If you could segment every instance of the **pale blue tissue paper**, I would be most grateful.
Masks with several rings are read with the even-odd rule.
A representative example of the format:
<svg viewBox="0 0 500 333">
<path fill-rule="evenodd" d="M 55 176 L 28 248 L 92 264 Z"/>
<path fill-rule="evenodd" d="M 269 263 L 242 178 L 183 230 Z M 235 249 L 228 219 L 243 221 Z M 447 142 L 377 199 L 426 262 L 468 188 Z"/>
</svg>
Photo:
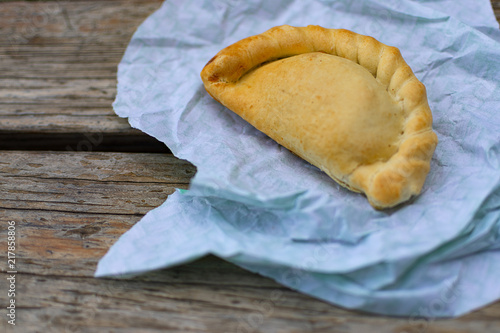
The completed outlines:
<svg viewBox="0 0 500 333">
<path fill-rule="evenodd" d="M 188 191 L 175 191 L 162 206 L 151 211 L 117 241 L 99 263 L 95 276 L 128 276 L 184 263 L 208 254 L 214 254 L 249 270 L 268 276 L 289 287 L 340 306 L 383 314 L 409 316 L 413 318 L 457 316 L 500 299 L 500 251 L 500 47 L 498 29 L 489 0 L 476 1 L 472 13 L 467 1 L 417 1 L 356 1 L 340 0 L 292 1 L 191 0 L 187 1 L 168 1 L 142 24 L 132 39 L 118 70 L 118 93 L 114 106 L 117 115 L 129 118 L 131 125 L 163 141 L 177 157 L 191 161 L 198 169 Z M 317 169 L 298 158 L 212 99 L 204 90 L 199 75 L 205 63 L 223 47 L 281 24 L 300 26 L 315 24 L 330 28 L 344 28 L 374 37 L 385 44 L 397 46 L 419 79 L 426 85 L 439 141 L 422 194 L 410 203 L 392 210 L 375 211 L 363 196 L 342 188 Z"/>
</svg>

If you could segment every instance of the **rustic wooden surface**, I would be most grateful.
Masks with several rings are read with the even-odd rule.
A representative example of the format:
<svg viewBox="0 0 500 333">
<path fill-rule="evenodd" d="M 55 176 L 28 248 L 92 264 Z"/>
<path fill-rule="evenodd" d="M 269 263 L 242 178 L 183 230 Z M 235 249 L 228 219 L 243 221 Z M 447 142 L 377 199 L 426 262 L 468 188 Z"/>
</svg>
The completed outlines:
<svg viewBox="0 0 500 333">
<path fill-rule="evenodd" d="M 496 0 L 491 0 L 492 6 L 496 17 L 498 22 L 500 22 L 500 1 Z"/>
<path fill-rule="evenodd" d="M 0 314 L 0 332 L 391 332 L 395 333 L 500 332 L 500 301 L 457 319 L 423 321 L 370 315 L 339 308 L 298 293 L 214 257 L 208 257 L 190 264 L 125 280 L 92 278 L 97 262 L 113 243 L 148 211 L 162 203 L 175 188 L 186 188 L 195 171 L 193 166 L 172 156 L 163 145 L 131 128 L 126 121 L 115 116 L 111 107 L 116 91 L 116 67 L 135 28 L 150 14 L 161 5 L 161 1 L 50 1 L 32 2 L 10 1 L 0 3 L 0 215 L 1 221 L 0 248 L 6 250 L 6 224 L 10 219 L 17 222 L 17 279 L 16 283 L 17 319 L 15 328 L 7 324 L 5 314 L 7 282 L 5 250 L 0 251 Z M 496 16 L 500 19 L 500 1 L 492 1 Z"/>
<path fill-rule="evenodd" d="M 133 151 L 145 151 L 168 152 L 167 148 L 152 138 L 131 128 L 126 120 L 116 116 L 111 106 L 116 93 L 116 76 L 117 66 L 134 31 L 144 19 L 161 5 L 161 1 L 48 1 L 26 2 L 14 1 L 0 3 L 0 149 L 44 149 L 48 148 L 66 149 L 66 145 L 73 144 L 75 151 L 78 143 L 85 139 L 84 134 L 101 134 L 104 142 L 93 146 L 93 150 L 106 150 L 114 147 L 128 152 L 133 145 Z"/>
</svg>

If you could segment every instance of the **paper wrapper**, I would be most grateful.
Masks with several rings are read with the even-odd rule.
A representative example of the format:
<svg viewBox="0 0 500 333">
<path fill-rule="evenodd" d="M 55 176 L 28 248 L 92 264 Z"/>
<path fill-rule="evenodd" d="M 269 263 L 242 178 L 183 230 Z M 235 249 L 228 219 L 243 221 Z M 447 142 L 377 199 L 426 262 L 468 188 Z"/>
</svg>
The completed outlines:
<svg viewBox="0 0 500 333">
<path fill-rule="evenodd" d="M 249 270 L 272 278 L 286 286 L 343 307 L 383 314 L 422 317 L 458 316 L 500 298 L 500 50 L 498 27 L 488 0 L 476 1 L 471 11 L 469 1 L 265 1 L 218 0 L 214 1 L 168 1 L 142 24 L 134 35 L 119 67 L 117 97 L 113 107 L 119 116 L 128 117 L 131 125 L 164 142 L 177 157 L 191 161 L 198 169 L 188 191 L 175 191 L 162 206 L 153 210 L 117 241 L 99 263 L 95 276 L 127 276 L 181 264 L 212 253 Z M 204 90 L 199 74 L 205 63 L 221 49 L 239 40 L 282 24 L 297 26 L 314 24 L 329 28 L 343 28 L 374 37 L 383 43 L 398 47 L 418 78 L 426 85 L 439 141 L 427 180 L 420 196 L 396 209 L 376 211 L 368 203 L 365 197 L 342 188 L 323 173 L 289 152 L 212 99 Z"/>
</svg>

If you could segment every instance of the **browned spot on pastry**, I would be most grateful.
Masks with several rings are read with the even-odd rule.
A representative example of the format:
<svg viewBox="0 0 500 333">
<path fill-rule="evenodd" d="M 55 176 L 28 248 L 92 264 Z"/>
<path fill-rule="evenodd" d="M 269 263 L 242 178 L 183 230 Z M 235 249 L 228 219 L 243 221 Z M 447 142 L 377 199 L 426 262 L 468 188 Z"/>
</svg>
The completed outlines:
<svg viewBox="0 0 500 333">
<path fill-rule="evenodd" d="M 213 62 L 217 57 L 217 55 L 216 55 L 210 59 L 206 64 L 205 66 L 206 66 Z"/>
<path fill-rule="evenodd" d="M 215 82 L 219 81 L 219 75 L 216 73 L 215 73 L 209 77 L 208 80 L 211 82 Z"/>
</svg>

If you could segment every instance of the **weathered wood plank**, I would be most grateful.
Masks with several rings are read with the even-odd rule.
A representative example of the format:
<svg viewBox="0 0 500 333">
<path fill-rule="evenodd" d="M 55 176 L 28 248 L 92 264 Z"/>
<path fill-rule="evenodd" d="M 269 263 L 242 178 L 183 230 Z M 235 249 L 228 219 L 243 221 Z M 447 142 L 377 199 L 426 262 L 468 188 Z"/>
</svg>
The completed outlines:
<svg viewBox="0 0 500 333">
<path fill-rule="evenodd" d="M 194 173 L 194 168 L 188 163 L 179 160 L 170 155 L 132 154 L 94 153 L 69 152 L 59 153 L 31 152 L 2 152 L 2 160 L 0 164 L 0 207 L 6 209 L 34 209 L 38 210 L 98 213 L 143 215 L 149 210 L 161 204 L 176 186 L 185 188 Z"/>
<path fill-rule="evenodd" d="M 0 2 L 0 43 L 2 58 L 2 66 L 17 64 L 35 64 L 40 65 L 48 63 L 59 64 L 83 63 L 92 64 L 96 62 L 96 58 L 101 61 L 96 64 L 99 66 L 104 63 L 118 63 L 132 34 L 140 23 L 163 2 L 158 0 L 136 1 L 77 1 L 29 2 Z M 20 65 L 18 69 L 24 68 Z"/>
<path fill-rule="evenodd" d="M 99 132 L 103 133 L 118 134 L 125 132 L 133 133 L 126 119 L 121 119 L 114 115 L 92 115 L 88 116 L 83 113 L 79 115 L 65 114 L 25 114 L 0 116 L 0 123 L 3 128 L 0 128 L 0 131 L 6 131 L 14 133 L 72 133 Z M 95 110 L 90 111 L 95 113 Z M 47 149 L 51 149 L 49 146 Z"/>
<path fill-rule="evenodd" d="M 139 154 L 64 152 L 26 152 L 6 151 L 2 153 L 2 160 L 0 164 L 0 177 L 7 178 L 14 177 L 20 180 L 24 178 L 31 179 L 57 179 L 73 179 L 85 181 L 89 180 L 93 181 L 112 182 L 141 183 L 188 184 L 196 169 L 190 163 L 178 159 L 171 155 Z"/>
<path fill-rule="evenodd" d="M 162 4 L 163 0 L 126 0 L 78 1 L 2 1 L 0 15 L 0 41 L 11 41 L 17 34 L 25 41 L 35 37 L 69 37 L 75 35 L 127 35 L 134 31 L 138 23 Z"/>
<path fill-rule="evenodd" d="M 24 258 L 18 262 L 20 271 L 30 273 L 59 275 L 70 274 L 80 274 L 91 276 L 96 264 L 96 259 L 104 254 L 118 236 L 127 230 L 147 212 L 162 203 L 175 188 L 187 188 L 190 178 L 195 174 L 195 167 L 168 154 L 141 154 L 66 152 L 3 151 L 0 156 L 0 216 L 19 222 L 19 257 Z M 6 237 L 2 237 L 0 243 L 5 246 Z"/>
<path fill-rule="evenodd" d="M 132 132 L 131 128 L 126 119 L 120 119 L 114 113 L 111 107 L 116 91 L 116 79 L 5 79 L 0 81 L 0 129 L 11 131 L 13 130 L 27 132 L 31 131 L 55 133 L 72 131 L 75 133 L 87 131 L 91 129 L 95 132 L 104 129 L 107 133 Z"/>
<path fill-rule="evenodd" d="M 18 79 L 22 78 L 33 79 L 116 79 L 117 66 L 121 58 L 119 59 L 112 59 L 107 62 L 102 59 L 88 63 L 83 63 L 71 57 L 60 57 L 56 56 L 50 57 L 51 61 L 57 63 L 44 62 L 40 63 L 36 63 L 28 61 L 18 60 L 6 59 L 0 55 L 0 79 Z M 0 52 L 2 51 L 0 46 Z"/>
<path fill-rule="evenodd" d="M 0 216 L 17 223 L 17 325 L 24 332 L 92 332 L 120 330 L 120 332 L 386 332 L 492 332 L 500 331 L 500 302 L 458 319 L 428 321 L 368 315 L 335 307 L 285 288 L 270 280 L 245 271 L 214 257 L 209 257 L 193 263 L 124 280 L 108 279 L 94 279 L 92 275 L 99 259 L 116 240 L 148 211 L 163 201 L 173 186 L 185 188 L 194 171 L 194 167 L 169 155 L 66 152 L 13 152 L 2 152 L 0 163 Z M 6 290 L 7 282 L 5 268 L 0 275 L 0 290 Z M 6 228 L 0 230 L 0 248 L 6 248 Z M 6 254 L 1 252 L 0 261 L 6 262 Z M 17 332 L 7 325 L 6 332 Z"/>
<path fill-rule="evenodd" d="M 365 315 L 340 309 L 284 288 L 257 276 L 253 276 L 219 260 L 211 259 L 184 266 L 205 273 L 205 281 L 199 284 L 183 280 L 189 273 L 182 269 L 175 269 L 149 274 L 141 278 L 123 281 L 69 277 L 54 278 L 27 274 L 18 277 L 19 293 L 24 299 L 18 310 L 18 325 L 23 328 L 23 332 L 38 332 L 63 331 L 94 332 L 105 329 L 119 328 L 121 332 L 336 332 L 367 332 L 382 333 L 425 332 L 434 333 L 497 332 L 494 320 L 486 320 L 477 313 L 460 319 L 425 322 Z M 217 285 L 215 270 L 230 273 L 222 278 L 223 284 Z M 264 282 L 267 286 L 244 285 L 251 279 L 253 283 Z M 232 280 L 236 285 L 225 284 Z M 0 275 L 3 283 L 6 277 Z"/>
<path fill-rule="evenodd" d="M 54 79 L 28 79 L 18 78 L 16 79 L 4 79 L 0 81 L 0 105 L 5 104 L 32 104 L 31 98 L 37 95 L 37 104 L 55 104 L 67 97 L 71 101 L 79 100 L 80 105 L 83 100 L 89 101 L 90 107 L 109 107 L 115 97 L 116 89 L 116 79 L 74 79 L 70 80 Z M 5 110 L 0 110 L 0 114 L 5 112 Z"/>
<path fill-rule="evenodd" d="M 118 0 L 116 1 L 71 1 L 27 2 L 17 1 L 0 3 L 0 132 L 28 136 L 32 133 L 47 133 L 72 134 L 67 137 L 74 137 L 82 133 L 130 134 L 147 136 L 131 129 L 127 121 L 116 116 L 111 105 L 116 95 L 116 74 L 117 66 L 134 31 L 143 20 L 161 5 L 161 0 L 134 1 Z M 8 146 L 8 142 L 4 141 L 1 145 L 3 149 L 16 149 Z M 148 138 L 143 142 L 151 142 Z"/>
<path fill-rule="evenodd" d="M 500 22 L 500 1 L 496 0 L 491 0 L 492 6 L 496 17 L 498 22 Z"/>
</svg>

